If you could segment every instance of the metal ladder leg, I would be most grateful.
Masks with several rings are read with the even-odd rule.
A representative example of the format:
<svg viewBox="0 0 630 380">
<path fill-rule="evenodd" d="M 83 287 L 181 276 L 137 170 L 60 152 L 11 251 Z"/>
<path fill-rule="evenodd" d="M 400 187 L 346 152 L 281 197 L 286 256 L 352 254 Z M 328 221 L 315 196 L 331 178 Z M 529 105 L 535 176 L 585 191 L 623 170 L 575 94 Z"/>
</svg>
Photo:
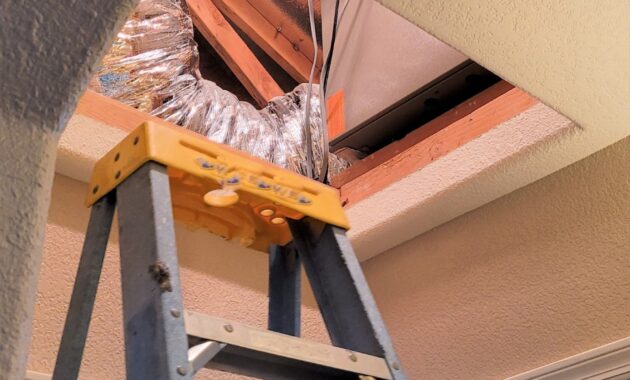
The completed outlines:
<svg viewBox="0 0 630 380">
<path fill-rule="evenodd" d="M 301 266 L 300 259 L 292 244 L 285 246 L 272 246 L 269 251 L 269 293 L 268 326 L 269 330 L 289 335 L 296 336 L 300 336 L 301 278 Z"/>
<path fill-rule="evenodd" d="M 94 304 L 107 244 L 111 228 L 116 201 L 115 192 L 112 191 L 98 201 L 92 206 L 87 230 L 64 328 L 59 350 L 57 357 L 52 380 L 73 380 L 78 378 L 81 362 Z"/>
<path fill-rule="evenodd" d="M 192 373 L 187 356 L 187 338 L 184 326 L 182 301 L 177 258 L 169 183 L 166 167 L 149 161 L 118 186 L 119 221 L 123 309 L 127 380 L 159 380 L 190 379 Z"/>
<path fill-rule="evenodd" d="M 336 346 L 385 358 L 394 380 L 406 379 L 394 350 L 387 330 L 378 310 L 359 263 L 344 230 L 334 226 L 320 223 L 305 218 L 299 221 L 289 220 L 289 225 L 297 248 L 330 336 L 332 343 Z"/>
</svg>

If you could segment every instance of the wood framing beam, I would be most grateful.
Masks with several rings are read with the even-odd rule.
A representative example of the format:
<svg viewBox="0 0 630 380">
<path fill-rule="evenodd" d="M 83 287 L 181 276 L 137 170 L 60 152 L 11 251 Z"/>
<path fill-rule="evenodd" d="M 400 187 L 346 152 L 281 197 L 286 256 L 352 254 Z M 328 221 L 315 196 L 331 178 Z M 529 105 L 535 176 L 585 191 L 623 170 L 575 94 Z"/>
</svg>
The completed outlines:
<svg viewBox="0 0 630 380">
<path fill-rule="evenodd" d="M 487 131 L 521 113 L 538 103 L 535 99 L 505 82 L 501 82 L 472 98 L 413 132 L 403 139 L 390 145 L 357 163 L 353 167 L 333 178 L 333 185 L 339 188 L 341 199 L 344 204 L 354 204 L 374 194 L 483 134 Z M 160 123 L 173 124 L 132 108 L 120 102 L 89 90 L 80 99 L 75 115 L 83 116 L 129 132 L 145 121 L 150 120 Z M 359 170 L 358 174 L 353 170 Z"/>
<path fill-rule="evenodd" d="M 131 107 L 119 101 L 115 100 L 91 90 L 87 90 L 80 99 L 73 116 L 83 116 L 97 121 L 106 125 L 120 129 L 129 133 L 145 121 L 153 121 L 159 123 L 166 123 L 170 125 L 174 124 Z"/>
<path fill-rule="evenodd" d="M 282 90 L 245 43 L 210 0 L 187 0 L 188 5 L 194 24 L 204 37 L 214 48 L 243 85 L 260 106 L 264 106 L 274 97 L 284 94 Z"/>
<path fill-rule="evenodd" d="M 539 102 L 519 89 L 513 87 L 505 82 L 501 82 L 408 135 L 403 139 L 388 146 L 369 157 L 354 165 L 357 169 L 351 168 L 333 179 L 333 184 L 340 188 L 341 199 L 344 204 L 353 204 L 379 191 L 474 139 L 491 129 L 528 109 Z"/>
<path fill-rule="evenodd" d="M 348 169 L 338 174 L 331 179 L 331 185 L 338 188 L 408 149 L 416 144 L 476 110 L 514 88 L 511 84 L 501 81 L 467 100 L 441 115 L 411 132 L 402 139 L 396 141 L 360 160 L 356 162 Z M 331 114 L 335 109 L 336 105 L 331 102 L 338 94 L 336 93 L 327 98 L 327 106 L 329 114 L 329 126 L 330 124 Z M 331 131 L 329 127 L 329 135 L 331 139 L 334 138 L 335 131 Z"/>
<path fill-rule="evenodd" d="M 299 26 L 293 24 L 289 17 L 282 17 L 282 21 L 278 22 L 281 12 L 271 0 L 254 1 L 242 0 L 213 0 L 215 5 L 235 24 L 242 30 L 288 73 L 298 82 L 304 82 L 308 81 L 313 59 L 309 57 L 309 49 L 305 46 L 312 43 L 310 37 L 299 37 Z M 319 78 L 320 66 L 315 73 L 315 79 Z"/>
</svg>

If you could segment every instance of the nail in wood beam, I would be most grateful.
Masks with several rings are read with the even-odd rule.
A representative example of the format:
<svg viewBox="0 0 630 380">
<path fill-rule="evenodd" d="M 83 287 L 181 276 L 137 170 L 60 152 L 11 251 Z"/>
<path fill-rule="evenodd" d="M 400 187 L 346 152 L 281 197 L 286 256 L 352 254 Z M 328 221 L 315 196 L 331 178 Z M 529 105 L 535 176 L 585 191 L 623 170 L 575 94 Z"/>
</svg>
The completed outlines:
<svg viewBox="0 0 630 380">
<path fill-rule="evenodd" d="M 295 44 L 304 55 L 312 62 L 314 57 L 314 46 L 311 36 L 310 29 L 305 30 L 296 23 L 294 19 L 287 14 L 276 2 L 272 1 L 247 0 L 247 2 L 268 20 L 272 24 L 276 27 L 276 32 L 278 27 L 282 30 L 278 31 L 287 38 L 291 43 Z M 318 45 L 317 68 L 321 70 L 323 59 L 323 50 Z M 307 7 L 306 0 L 303 0 L 303 7 Z M 315 9 L 315 15 L 317 18 L 317 9 Z"/>
</svg>

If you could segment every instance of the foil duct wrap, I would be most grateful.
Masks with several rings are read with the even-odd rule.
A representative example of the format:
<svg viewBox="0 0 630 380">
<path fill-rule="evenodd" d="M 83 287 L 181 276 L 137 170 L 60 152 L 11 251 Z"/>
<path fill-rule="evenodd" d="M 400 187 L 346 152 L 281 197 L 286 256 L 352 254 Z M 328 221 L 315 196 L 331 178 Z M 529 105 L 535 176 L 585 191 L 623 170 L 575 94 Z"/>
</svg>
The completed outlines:
<svg viewBox="0 0 630 380">
<path fill-rule="evenodd" d="M 109 97 L 114 98 L 142 111 L 149 112 L 171 99 L 175 95 L 172 86 L 180 75 L 195 75 L 200 78 L 197 73 L 199 58 L 196 44 L 193 38 L 193 25 L 191 19 L 181 6 L 178 0 L 141 0 L 118 34 L 110 50 L 103 59 L 100 68 L 90 84 L 91 88 Z"/>
<path fill-rule="evenodd" d="M 258 110 L 251 104 L 239 101 L 235 95 L 218 87 L 215 83 L 201 78 L 198 69 L 199 59 L 197 46 L 193 38 L 193 27 L 191 19 L 179 0 L 140 0 L 138 6 L 118 34 L 117 38 L 90 85 L 92 89 L 146 112 L 206 136 L 213 141 L 225 144 L 303 175 L 307 174 L 306 139 L 304 124 L 304 106 L 306 102 L 307 84 L 301 84 L 291 92 L 271 100 L 265 108 Z M 313 176 L 320 177 L 325 148 L 319 100 L 318 85 L 313 85 L 311 100 L 310 129 L 313 143 Z M 333 175 L 348 166 L 347 162 L 330 153 L 328 175 Z"/>
</svg>

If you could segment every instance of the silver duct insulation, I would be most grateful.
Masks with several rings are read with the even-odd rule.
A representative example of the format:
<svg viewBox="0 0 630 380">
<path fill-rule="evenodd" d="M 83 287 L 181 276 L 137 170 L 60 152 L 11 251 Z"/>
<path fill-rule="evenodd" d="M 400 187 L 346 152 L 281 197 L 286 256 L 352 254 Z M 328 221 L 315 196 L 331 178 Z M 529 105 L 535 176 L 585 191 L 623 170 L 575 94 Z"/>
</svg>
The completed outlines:
<svg viewBox="0 0 630 380">
<path fill-rule="evenodd" d="M 251 104 L 239 101 L 233 94 L 220 88 L 213 82 L 202 79 L 198 71 L 199 58 L 196 44 L 193 38 L 193 27 L 191 19 L 178 0 L 140 0 L 139 4 L 118 35 L 111 50 L 104 59 L 97 74 L 90 84 L 91 88 L 134 107 L 206 136 L 213 141 L 225 144 L 306 176 L 307 166 L 304 120 L 307 84 L 300 84 L 291 92 L 271 100 L 265 108 L 258 110 Z M 311 99 L 310 128 L 313 145 L 313 176 L 319 177 L 325 147 L 319 101 L 319 89 L 315 86 Z M 333 174 L 346 167 L 348 163 L 333 155 L 329 155 L 329 173 Z"/>
</svg>

